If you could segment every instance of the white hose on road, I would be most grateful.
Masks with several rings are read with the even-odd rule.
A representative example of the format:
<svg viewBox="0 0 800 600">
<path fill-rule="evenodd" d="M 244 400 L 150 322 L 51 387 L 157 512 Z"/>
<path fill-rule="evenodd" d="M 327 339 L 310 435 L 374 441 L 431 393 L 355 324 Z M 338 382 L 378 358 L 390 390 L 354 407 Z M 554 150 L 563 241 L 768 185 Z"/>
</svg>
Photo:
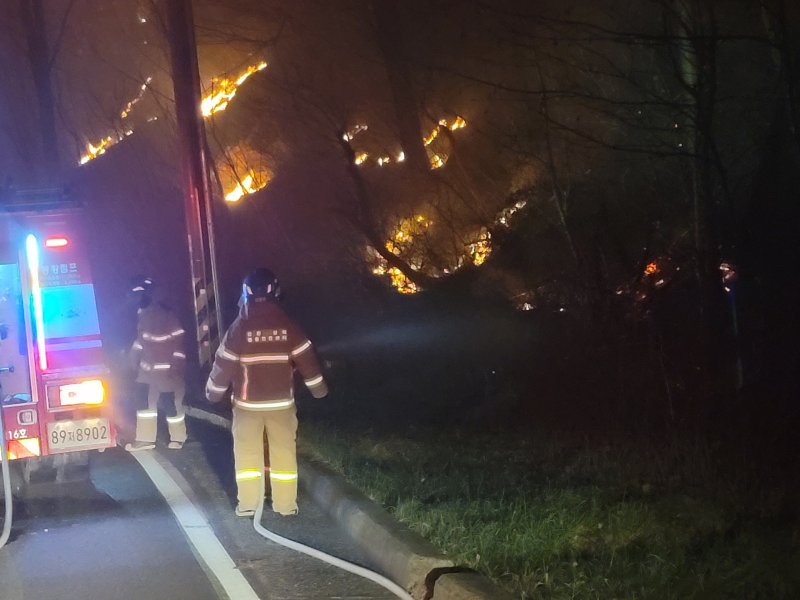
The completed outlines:
<svg viewBox="0 0 800 600">
<path fill-rule="evenodd" d="M 255 531 L 264 537 L 278 544 L 307 555 L 369 580 L 383 587 L 403 600 L 415 600 L 408 592 L 400 586 L 384 576 L 365 568 L 328 554 L 317 549 L 300 543 L 272 532 L 261 525 L 261 519 L 263 514 L 265 490 L 265 482 L 263 474 L 261 479 L 261 486 L 260 501 L 255 513 L 253 522 Z M 231 429 L 231 420 L 198 408 L 189 407 L 186 414 L 191 417 L 203 420 L 216 426 L 229 430 Z"/>
<path fill-rule="evenodd" d="M 12 523 L 13 511 L 13 501 L 9 468 L 8 461 L 7 445 L 2 412 L 2 406 L 0 403 L 0 436 L 2 436 L 2 441 L 0 441 L 0 452 L 3 454 L 0 458 L 3 486 L 3 494 L 5 510 L 2 533 L 0 535 L 0 549 L 6 544 L 10 536 Z"/>
<path fill-rule="evenodd" d="M 261 518 L 263 513 L 265 490 L 265 476 L 262 474 L 260 501 L 255 513 L 253 522 L 255 531 L 264 537 L 278 544 L 302 553 L 369 580 L 385 588 L 403 600 L 414 600 L 412 596 L 404 589 L 389 579 L 375 572 L 295 541 L 281 536 L 267 529 L 261 525 Z"/>
</svg>

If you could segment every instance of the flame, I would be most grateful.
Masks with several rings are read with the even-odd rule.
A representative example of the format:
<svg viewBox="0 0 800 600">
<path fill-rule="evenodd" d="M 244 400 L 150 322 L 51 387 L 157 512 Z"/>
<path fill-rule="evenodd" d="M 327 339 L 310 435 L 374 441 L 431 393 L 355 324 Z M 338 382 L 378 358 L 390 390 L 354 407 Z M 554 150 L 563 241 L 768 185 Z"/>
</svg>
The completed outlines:
<svg viewBox="0 0 800 600">
<path fill-rule="evenodd" d="M 466 121 L 461 116 L 457 116 L 453 122 L 449 125 L 446 126 L 452 131 L 466 127 Z"/>
<path fill-rule="evenodd" d="M 245 194 L 252 193 L 256 190 L 253 184 L 253 176 L 249 174 L 240 182 L 236 186 L 232 191 L 225 195 L 225 200 L 229 202 L 236 202 L 242 198 Z"/>
<path fill-rule="evenodd" d="M 467 124 L 466 120 L 461 116 L 457 116 L 450 122 L 444 118 L 440 119 L 436 127 L 432 129 L 430 133 L 422 138 L 423 144 L 426 147 L 430 146 L 439 135 L 443 128 L 452 131 L 464 128 Z M 443 167 L 447 161 L 447 155 L 438 153 L 432 153 L 429 158 L 431 169 L 438 169 Z M 393 162 L 399 163 L 405 160 L 405 153 L 401 150 L 393 161 L 390 156 L 382 155 L 375 159 L 376 164 L 382 167 L 388 163 Z M 341 136 L 347 142 L 352 141 L 357 134 L 368 129 L 368 125 L 362 124 L 355 126 L 350 130 Z M 365 152 L 360 152 L 356 154 L 355 163 L 358 165 L 365 164 L 369 155 Z"/>
<path fill-rule="evenodd" d="M 255 65 L 249 66 L 237 79 L 231 80 L 226 78 L 220 79 L 212 79 L 211 90 L 201 101 L 201 112 L 205 119 L 218 112 L 224 111 L 237 92 L 239 87 L 252 75 L 267 68 L 268 64 L 265 60 Z"/>
<path fill-rule="evenodd" d="M 385 244 L 385 248 L 406 262 L 413 271 L 423 270 L 427 247 L 425 243 L 419 244 L 420 237 L 433 225 L 433 221 L 420 213 L 411 217 L 401 219 Z M 463 254 L 452 259 L 454 263 L 437 269 L 427 269 L 427 275 L 435 278 L 453 273 L 469 264 L 480 266 L 486 262 L 493 250 L 491 232 L 484 226 L 471 241 L 465 244 Z M 373 250 L 370 259 L 373 263 L 372 273 L 377 276 L 388 276 L 391 284 L 399 293 L 412 294 L 421 291 L 421 288 L 408 279 L 398 268 L 389 266 L 386 260 Z M 525 201 L 519 201 L 512 207 L 518 210 L 525 206 Z"/>
<path fill-rule="evenodd" d="M 430 145 L 438 136 L 443 127 L 452 131 L 466 127 L 467 124 L 465 119 L 461 116 L 457 116 L 450 124 L 446 119 L 440 119 L 437 126 L 433 129 L 429 135 L 423 138 L 423 142 L 426 147 Z"/>
<path fill-rule="evenodd" d="M 513 216 L 527 205 L 527 200 L 520 200 L 513 205 L 502 210 L 496 218 L 495 223 L 507 227 L 509 227 Z"/>
<path fill-rule="evenodd" d="M 483 229 L 476 241 L 469 245 L 468 250 L 474 265 L 479 266 L 484 263 L 491 253 L 492 252 L 491 237 L 491 233 L 487 230 Z"/>
<path fill-rule="evenodd" d="M 446 163 L 446 159 L 441 156 L 442 155 L 434 154 L 430 157 L 431 169 L 437 169 L 443 167 Z"/>
<path fill-rule="evenodd" d="M 399 269 L 392 267 L 387 272 L 390 277 L 393 286 L 397 289 L 399 293 L 406 294 L 414 294 L 421 290 L 417 285 L 407 278 Z"/>
<path fill-rule="evenodd" d="M 142 98 L 147 90 L 148 87 L 152 80 L 152 77 L 148 76 L 145 81 L 140 87 L 140 90 L 136 97 L 135 97 L 130 101 L 126 104 L 125 108 L 121 111 L 120 115 L 122 119 L 127 118 L 130 114 L 132 110 L 134 105 L 138 103 Z"/>
<path fill-rule="evenodd" d="M 648 276 L 652 275 L 658 272 L 658 266 L 656 262 L 651 262 L 646 265 L 646 266 L 644 270 L 644 275 Z"/>
<path fill-rule="evenodd" d="M 87 142 L 86 151 L 79 159 L 79 165 L 83 165 L 101 155 L 105 153 L 108 148 L 133 133 L 132 129 L 126 129 L 123 134 L 110 135 L 103 138 L 95 143 Z M 148 76 L 145 81 L 141 84 L 138 92 L 136 96 L 126 103 L 124 108 L 119 112 L 121 119 L 126 119 L 131 113 L 133 108 L 143 97 L 152 81 L 152 77 Z"/>
<path fill-rule="evenodd" d="M 367 124 L 357 124 L 350 130 L 343 134 L 343 139 L 348 142 L 354 139 L 355 136 L 363 131 L 369 130 Z"/>
<path fill-rule="evenodd" d="M 239 88 L 252 74 L 266 69 L 268 64 L 265 60 L 250 66 L 234 80 L 224 79 L 212 79 L 211 87 L 212 91 L 201 99 L 201 113 L 205 119 L 216 113 L 225 110 Z M 79 164 L 82 165 L 105 153 L 106 149 L 132 134 L 133 130 L 126 130 L 124 135 L 108 136 L 93 144 L 88 142 L 86 152 L 79 160 Z M 152 77 L 147 77 L 136 96 L 126 104 L 119 114 L 122 119 L 128 119 L 134 107 L 143 97 L 152 81 Z M 366 130 L 366 126 L 357 126 L 356 134 L 360 127 Z M 150 117 L 148 121 L 156 120 L 156 117 Z"/>
<path fill-rule="evenodd" d="M 263 163 L 263 159 L 260 153 L 246 145 L 240 145 L 233 148 L 227 148 L 217 162 L 217 167 L 221 185 L 226 192 L 224 197 L 227 202 L 237 202 L 244 196 L 258 191 L 266 186 L 272 178 L 272 173 Z"/>
<path fill-rule="evenodd" d="M 86 152 L 80 159 L 79 164 L 82 165 L 105 153 L 107 148 L 115 143 L 114 139 L 110 136 L 109 136 L 98 141 L 96 145 L 89 142 L 87 142 Z"/>
<path fill-rule="evenodd" d="M 426 147 L 430 145 L 438 136 L 440 131 L 440 127 L 438 124 L 431 132 L 428 136 L 423 137 L 423 142 Z"/>
</svg>

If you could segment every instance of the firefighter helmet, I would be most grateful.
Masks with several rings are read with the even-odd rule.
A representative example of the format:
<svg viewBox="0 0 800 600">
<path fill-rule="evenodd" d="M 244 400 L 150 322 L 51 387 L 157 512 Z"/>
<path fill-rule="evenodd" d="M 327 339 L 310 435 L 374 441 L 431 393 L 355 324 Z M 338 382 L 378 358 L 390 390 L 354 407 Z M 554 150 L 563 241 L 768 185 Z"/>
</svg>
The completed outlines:
<svg viewBox="0 0 800 600">
<path fill-rule="evenodd" d="M 153 278 L 148 276 L 138 275 L 131 280 L 129 291 L 132 294 L 138 294 L 151 295 L 155 286 Z"/>
<path fill-rule="evenodd" d="M 251 299 L 257 300 L 280 299 L 281 291 L 277 277 L 269 269 L 263 268 L 257 268 L 247 275 L 243 282 L 243 298 L 248 301 Z"/>
<path fill-rule="evenodd" d="M 152 277 L 140 275 L 132 278 L 128 292 L 128 297 L 137 303 L 140 309 L 147 308 L 153 300 L 153 293 L 155 286 Z"/>
</svg>

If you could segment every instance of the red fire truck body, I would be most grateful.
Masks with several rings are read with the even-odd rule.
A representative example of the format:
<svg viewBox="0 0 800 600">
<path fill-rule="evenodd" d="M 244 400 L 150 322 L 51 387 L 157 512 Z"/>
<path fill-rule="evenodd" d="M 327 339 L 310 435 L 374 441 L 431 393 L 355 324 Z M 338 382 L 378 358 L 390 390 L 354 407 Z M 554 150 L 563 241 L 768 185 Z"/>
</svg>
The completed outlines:
<svg viewBox="0 0 800 600">
<path fill-rule="evenodd" d="M 108 371 L 104 363 L 102 341 L 93 285 L 81 228 L 80 208 L 62 201 L 39 203 L 29 200 L 0 204 L 0 399 L 9 459 L 31 459 L 110 447 L 115 444 L 115 431 L 107 385 Z"/>
</svg>

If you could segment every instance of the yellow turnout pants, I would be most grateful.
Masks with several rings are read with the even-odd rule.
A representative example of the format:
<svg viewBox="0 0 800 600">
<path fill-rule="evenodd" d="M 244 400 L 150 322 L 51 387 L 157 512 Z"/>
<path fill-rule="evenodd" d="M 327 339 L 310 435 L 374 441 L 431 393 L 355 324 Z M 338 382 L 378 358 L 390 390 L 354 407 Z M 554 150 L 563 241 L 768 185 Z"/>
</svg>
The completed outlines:
<svg viewBox="0 0 800 600">
<path fill-rule="evenodd" d="M 187 435 L 186 431 L 184 402 L 185 392 L 185 383 L 177 379 L 163 382 L 153 382 L 148 384 L 148 405 L 147 409 L 137 411 L 136 426 L 136 441 L 151 443 L 155 443 L 157 432 L 158 402 L 162 393 L 174 393 L 174 414 L 166 417 L 171 441 L 185 443 Z"/>
<path fill-rule="evenodd" d="M 289 514 L 297 511 L 297 482 L 296 435 L 298 423 L 294 406 L 286 409 L 271 411 L 246 410 L 234 405 L 232 430 L 239 508 L 243 510 L 255 509 L 258 504 L 261 487 L 261 478 L 265 475 L 263 434 L 266 430 L 269 447 L 270 483 L 272 490 L 272 505 L 275 512 Z"/>
</svg>

